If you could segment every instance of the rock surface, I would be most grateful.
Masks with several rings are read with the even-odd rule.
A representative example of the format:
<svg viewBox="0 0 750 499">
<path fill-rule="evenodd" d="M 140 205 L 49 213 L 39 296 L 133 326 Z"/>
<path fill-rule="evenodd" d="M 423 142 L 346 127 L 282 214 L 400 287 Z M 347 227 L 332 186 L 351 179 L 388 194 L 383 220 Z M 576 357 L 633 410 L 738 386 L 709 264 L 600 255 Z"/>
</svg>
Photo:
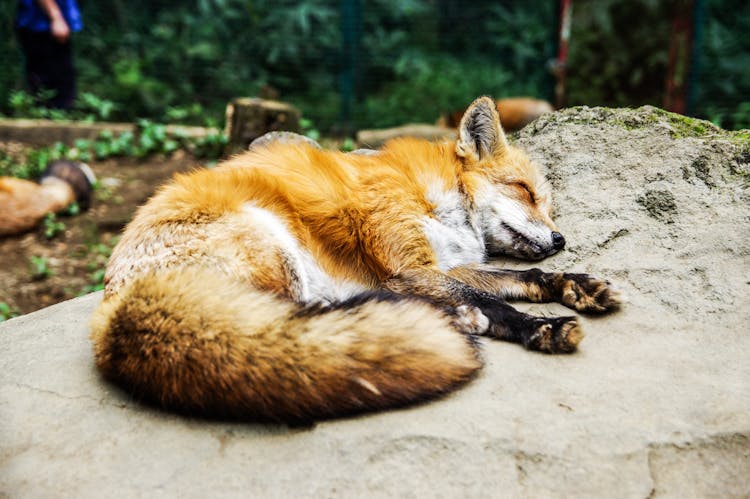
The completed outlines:
<svg viewBox="0 0 750 499">
<path fill-rule="evenodd" d="M 546 269 L 585 271 L 612 279 L 631 299 L 618 314 L 581 318 L 587 334 L 578 353 L 564 357 L 530 353 L 515 345 L 485 341 L 486 366 L 480 377 L 458 392 L 425 405 L 300 428 L 192 420 L 143 407 L 97 377 L 87 336 L 87 320 L 101 295 L 91 295 L 0 324 L 0 497 L 136 497 L 140 496 L 381 497 L 750 497 L 750 186 L 750 133 L 728 134 L 702 122 L 686 121 L 652 108 L 617 110 L 577 108 L 541 118 L 521 132 L 516 141 L 546 168 L 556 194 L 557 222 L 568 241 L 567 249 L 538 265 Z M 569 313 L 558 305 L 520 305 L 539 314 Z M 529 267 L 520 262 L 504 262 L 508 267 Z"/>
</svg>

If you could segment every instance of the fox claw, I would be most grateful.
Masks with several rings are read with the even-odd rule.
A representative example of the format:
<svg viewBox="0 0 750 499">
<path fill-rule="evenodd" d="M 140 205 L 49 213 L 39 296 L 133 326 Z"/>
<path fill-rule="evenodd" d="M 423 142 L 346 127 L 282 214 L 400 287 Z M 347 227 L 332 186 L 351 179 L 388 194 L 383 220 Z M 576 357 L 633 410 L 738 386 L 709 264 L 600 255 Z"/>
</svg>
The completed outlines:
<svg viewBox="0 0 750 499">
<path fill-rule="evenodd" d="M 584 335 L 575 317 L 560 317 L 546 320 L 524 343 L 526 349 L 549 353 L 569 353 L 574 352 Z"/>
<path fill-rule="evenodd" d="M 564 277 L 561 302 L 565 305 L 578 311 L 593 313 L 602 313 L 614 310 L 620 307 L 624 300 L 619 292 L 612 286 L 610 282 L 592 277 L 586 274 L 565 274 Z"/>
</svg>

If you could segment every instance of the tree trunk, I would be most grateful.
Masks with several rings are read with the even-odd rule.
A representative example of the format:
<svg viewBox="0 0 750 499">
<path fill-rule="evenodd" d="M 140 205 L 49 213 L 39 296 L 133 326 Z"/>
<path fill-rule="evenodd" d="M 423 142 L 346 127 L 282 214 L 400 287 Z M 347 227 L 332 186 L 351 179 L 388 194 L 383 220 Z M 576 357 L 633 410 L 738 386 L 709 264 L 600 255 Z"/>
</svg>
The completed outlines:
<svg viewBox="0 0 750 499">
<path fill-rule="evenodd" d="M 236 98 L 227 105 L 226 116 L 226 133 L 228 141 L 225 151 L 226 154 L 233 154 L 245 150 L 252 141 L 268 132 L 275 131 L 290 131 L 295 132 L 299 130 L 300 112 L 294 107 L 283 102 L 253 98 Z"/>
</svg>

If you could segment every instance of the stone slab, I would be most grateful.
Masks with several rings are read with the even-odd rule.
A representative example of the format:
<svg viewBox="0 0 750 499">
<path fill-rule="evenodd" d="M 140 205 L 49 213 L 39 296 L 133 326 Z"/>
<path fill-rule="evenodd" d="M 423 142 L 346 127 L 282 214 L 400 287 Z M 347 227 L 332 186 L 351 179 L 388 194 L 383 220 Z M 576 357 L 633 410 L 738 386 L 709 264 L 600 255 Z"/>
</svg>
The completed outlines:
<svg viewBox="0 0 750 499">
<path fill-rule="evenodd" d="M 94 367 L 86 321 L 102 296 L 96 293 L 0 324 L 0 497 L 581 497 L 749 497 L 750 489 L 750 239 L 747 145 L 737 136 L 721 133 L 682 135 L 676 124 L 652 109 L 617 111 L 583 109 L 552 114 L 522 130 L 518 140 L 545 169 L 556 194 L 557 223 L 569 242 L 566 250 L 539 264 L 542 268 L 584 271 L 611 278 L 631 299 L 618 314 L 580 319 L 587 335 L 576 355 L 551 356 L 527 352 L 513 344 L 484 341 L 486 367 L 475 381 L 447 397 L 411 408 L 322 423 L 306 428 L 194 420 L 144 407 L 100 378 Z M 569 314 L 560 305 L 518 305 L 537 314 Z M 517 269 L 529 264 L 502 262 Z"/>
</svg>

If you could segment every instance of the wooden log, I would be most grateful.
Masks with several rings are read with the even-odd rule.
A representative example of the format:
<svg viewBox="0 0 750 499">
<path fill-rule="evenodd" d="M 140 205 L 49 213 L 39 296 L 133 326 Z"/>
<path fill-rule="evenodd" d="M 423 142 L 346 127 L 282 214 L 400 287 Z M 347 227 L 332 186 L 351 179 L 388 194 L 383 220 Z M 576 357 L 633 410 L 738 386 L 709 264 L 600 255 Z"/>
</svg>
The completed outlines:
<svg viewBox="0 0 750 499">
<path fill-rule="evenodd" d="M 235 98 L 227 105 L 226 114 L 226 133 L 228 140 L 225 153 L 230 154 L 245 150 L 253 140 L 269 132 L 276 131 L 290 131 L 295 132 L 299 130 L 300 111 L 289 104 L 277 101 L 254 98 Z"/>
<path fill-rule="evenodd" d="M 44 146 L 59 142 L 72 147 L 77 139 L 96 140 L 104 131 L 116 136 L 126 132 L 137 134 L 139 133 L 138 127 L 131 123 L 98 122 L 90 123 L 78 121 L 64 121 L 17 119 L 0 119 L 0 142 L 19 142 L 33 145 Z M 201 138 L 206 136 L 212 131 L 208 128 L 178 125 L 167 125 L 165 132 L 168 137 L 176 137 Z"/>
<path fill-rule="evenodd" d="M 453 140 L 456 138 L 456 130 L 444 127 L 426 124 L 409 124 L 398 127 L 385 129 L 362 130 L 357 133 L 357 142 L 366 147 L 376 149 L 380 147 L 388 140 L 398 137 L 413 137 L 431 140 L 442 140 L 446 139 Z"/>
</svg>

